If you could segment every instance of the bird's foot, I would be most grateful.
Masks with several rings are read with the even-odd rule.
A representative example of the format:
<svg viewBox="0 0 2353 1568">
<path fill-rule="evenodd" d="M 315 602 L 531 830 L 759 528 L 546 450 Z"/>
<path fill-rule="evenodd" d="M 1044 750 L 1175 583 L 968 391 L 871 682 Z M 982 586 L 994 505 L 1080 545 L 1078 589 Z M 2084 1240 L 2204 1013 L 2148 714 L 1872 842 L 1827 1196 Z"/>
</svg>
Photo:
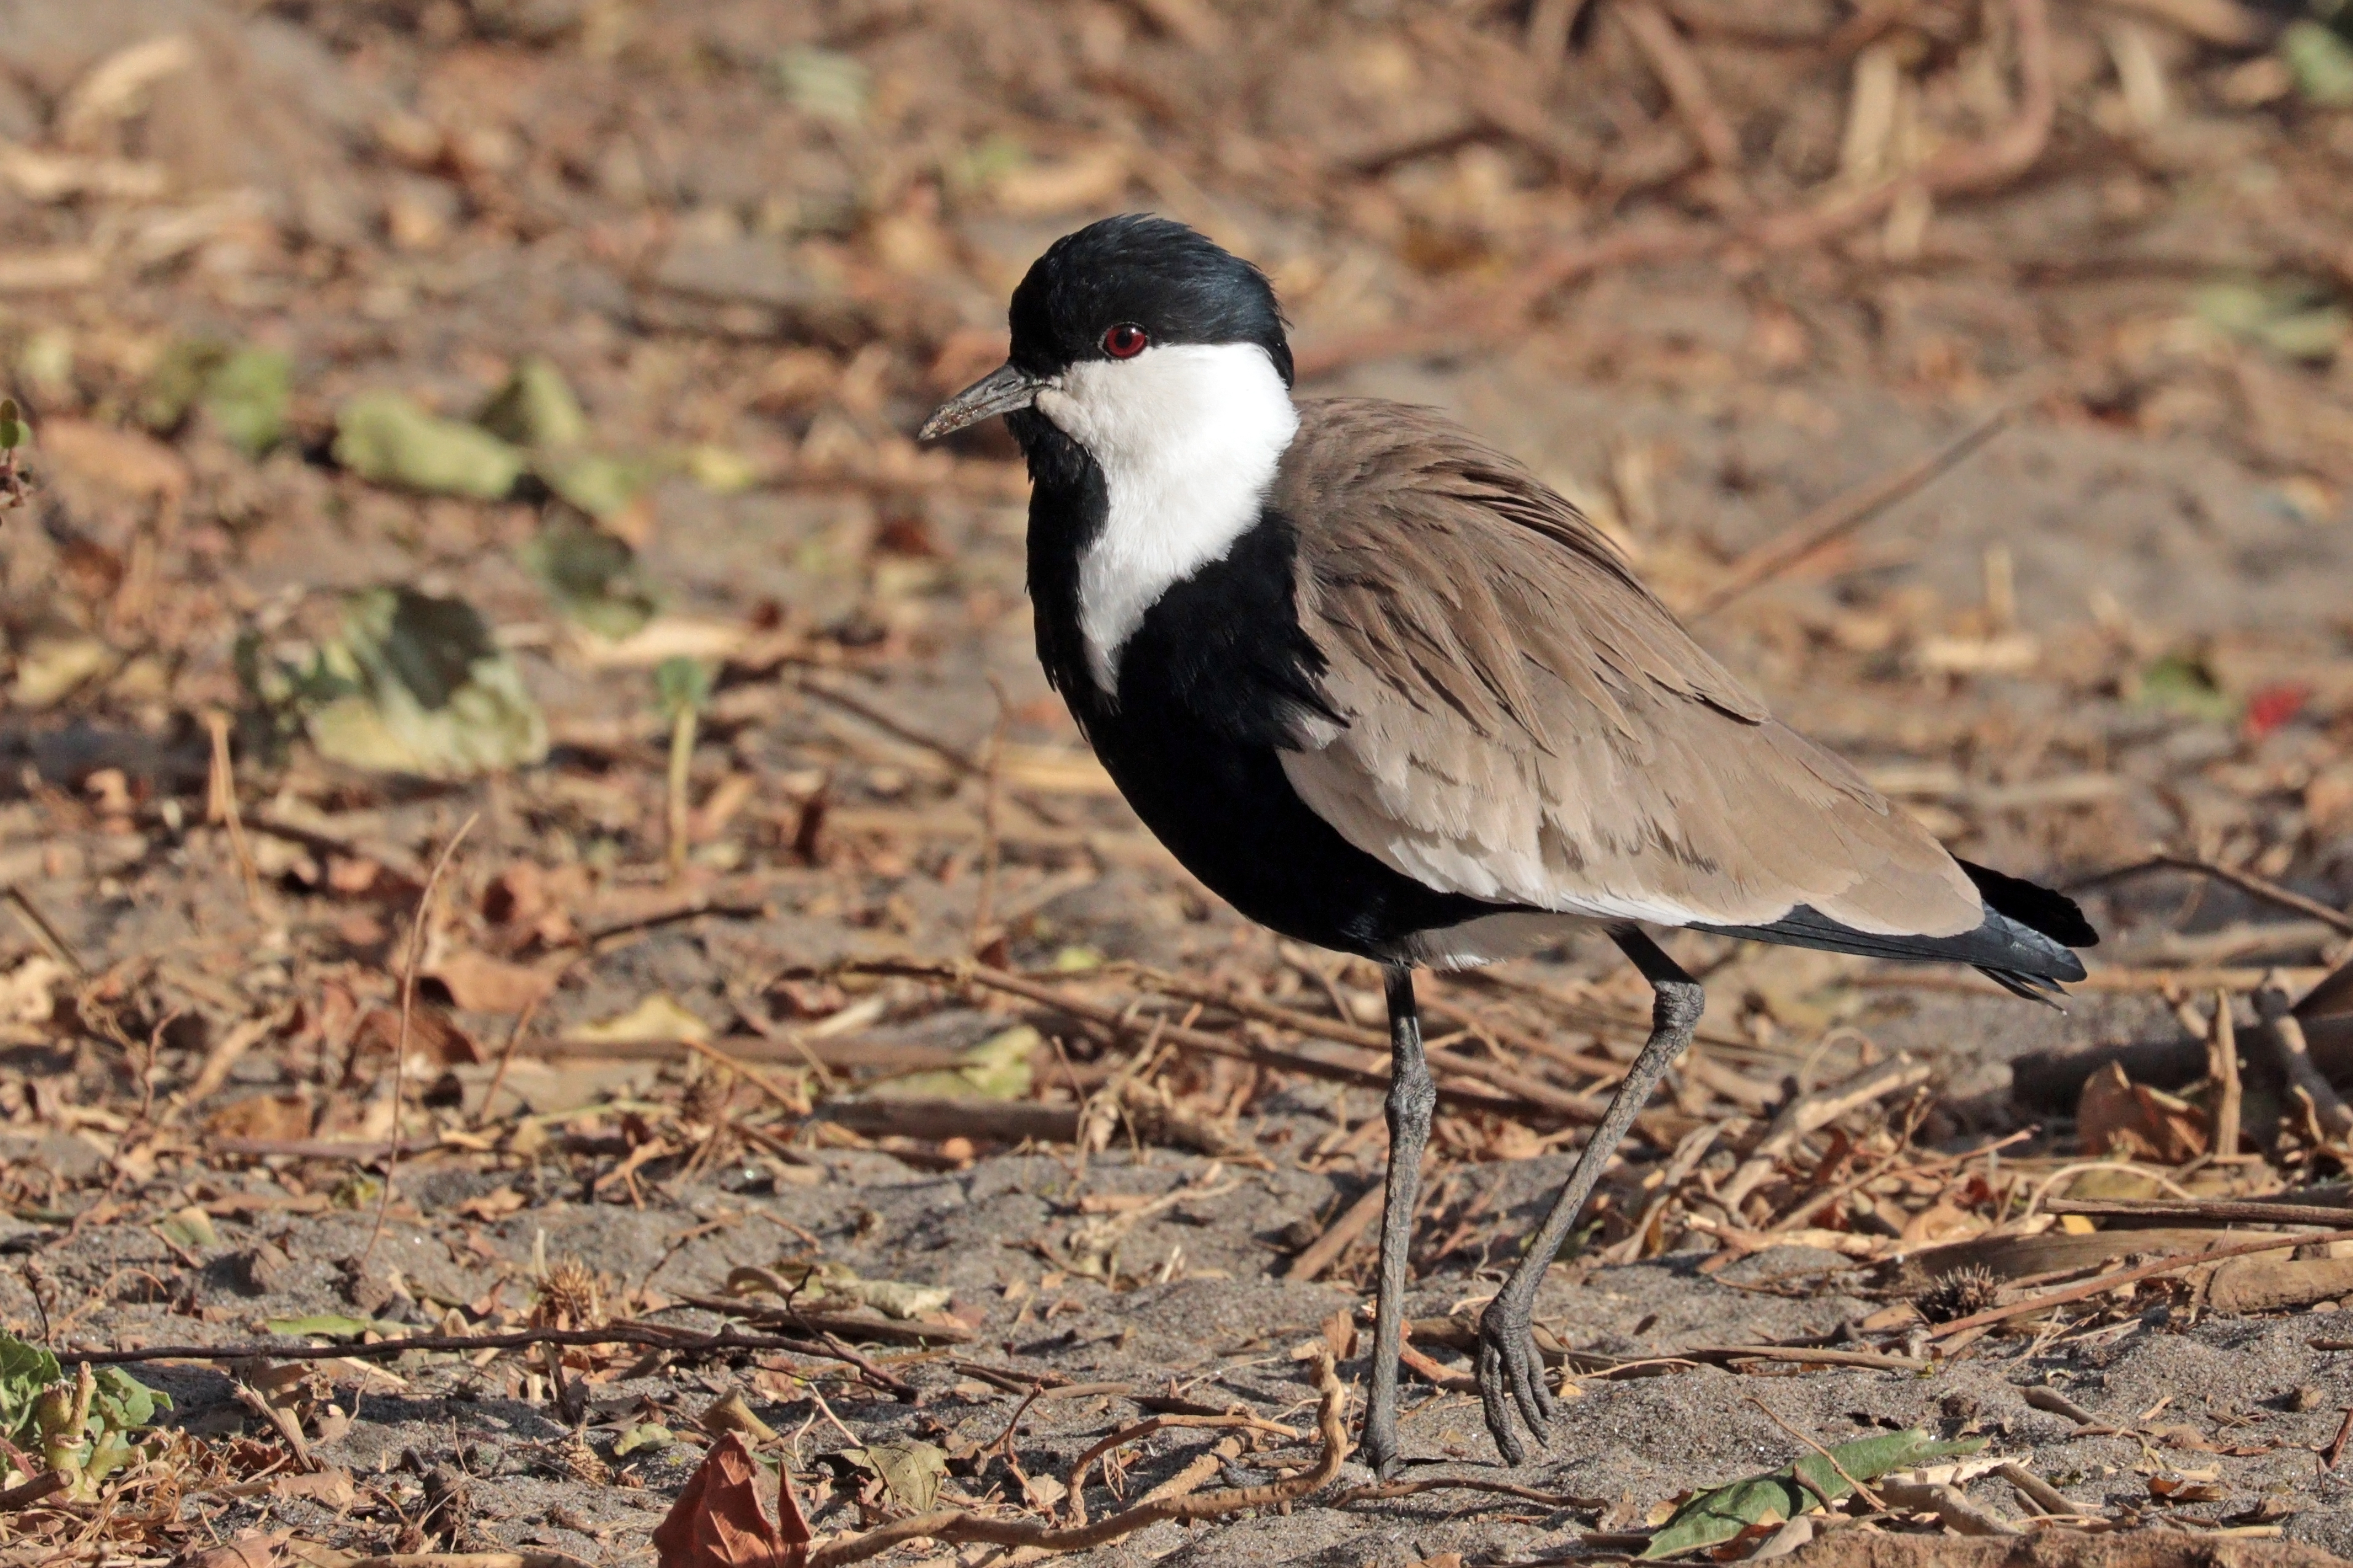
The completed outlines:
<svg viewBox="0 0 2353 1568">
<path fill-rule="evenodd" d="M 1540 1443 L 1547 1439 L 1550 1424 L 1558 1408 L 1545 1381 L 1543 1364 L 1533 1340 L 1533 1293 L 1524 1300 L 1507 1287 L 1482 1312 L 1479 1332 L 1476 1373 L 1486 1426 L 1505 1464 L 1515 1467 L 1525 1461 L 1525 1449 L 1514 1427 L 1514 1410 Z"/>
</svg>

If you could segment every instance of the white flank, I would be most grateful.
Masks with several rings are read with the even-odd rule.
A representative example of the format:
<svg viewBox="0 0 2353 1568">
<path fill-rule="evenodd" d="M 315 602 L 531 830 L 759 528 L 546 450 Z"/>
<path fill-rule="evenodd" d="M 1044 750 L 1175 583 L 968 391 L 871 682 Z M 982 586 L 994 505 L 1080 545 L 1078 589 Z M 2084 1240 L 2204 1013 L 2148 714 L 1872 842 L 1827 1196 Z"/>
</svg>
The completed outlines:
<svg viewBox="0 0 2353 1568">
<path fill-rule="evenodd" d="M 1109 504 L 1106 526 L 1080 559 L 1080 626 L 1094 680 L 1107 695 L 1115 691 L 1120 650 L 1163 593 L 1228 553 L 1235 542 L 1258 521 L 1279 460 L 1296 432 L 1299 419 L 1289 393 L 1268 354 L 1254 343 L 1154 346 L 1127 361 L 1086 361 L 1073 365 L 1036 397 L 1036 409 L 1089 452 L 1105 476 Z"/>
</svg>

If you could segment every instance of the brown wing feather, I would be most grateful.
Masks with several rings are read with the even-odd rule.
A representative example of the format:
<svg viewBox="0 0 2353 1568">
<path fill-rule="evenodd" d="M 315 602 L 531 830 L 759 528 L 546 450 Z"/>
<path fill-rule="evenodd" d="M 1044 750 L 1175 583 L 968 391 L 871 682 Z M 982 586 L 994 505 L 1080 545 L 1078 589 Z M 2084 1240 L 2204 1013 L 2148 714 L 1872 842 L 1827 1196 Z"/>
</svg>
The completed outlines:
<svg viewBox="0 0 2353 1568">
<path fill-rule="evenodd" d="M 1434 887 L 1541 908 L 1683 923 L 1765 925 L 1800 904 L 1873 933 L 1949 935 L 1974 929 L 1984 917 L 1978 891 L 1942 846 L 1839 760 L 1772 719 L 1765 706 L 1694 642 L 1585 519 L 1523 468 L 1427 412 L 1364 399 L 1303 403 L 1303 423 L 1270 500 L 1299 530 L 1297 605 L 1304 631 L 1326 658 L 1325 694 L 1345 725 L 1315 725 L 1284 765 L 1307 803 L 1360 848 Z"/>
</svg>

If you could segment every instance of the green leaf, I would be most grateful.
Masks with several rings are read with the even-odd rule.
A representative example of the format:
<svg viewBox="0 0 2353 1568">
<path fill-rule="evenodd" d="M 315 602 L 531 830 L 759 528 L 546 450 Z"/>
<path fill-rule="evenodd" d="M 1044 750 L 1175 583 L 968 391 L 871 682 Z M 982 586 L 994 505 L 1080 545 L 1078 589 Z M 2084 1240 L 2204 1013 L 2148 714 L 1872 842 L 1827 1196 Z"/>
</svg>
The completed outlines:
<svg viewBox="0 0 2353 1568">
<path fill-rule="evenodd" d="M 623 511 L 657 476 L 656 467 L 650 463 L 589 452 L 574 451 L 543 455 L 534 461 L 533 469 L 557 497 L 593 518 L 605 521 Z"/>
<path fill-rule="evenodd" d="M 640 1449 L 659 1449 L 669 1447 L 677 1440 L 670 1430 L 662 1425 L 649 1422 L 638 1425 L 623 1434 L 616 1443 L 613 1450 L 615 1458 L 623 1458 Z"/>
<path fill-rule="evenodd" d="M 227 346 L 216 341 L 206 339 L 183 339 L 173 342 L 151 368 L 135 408 L 140 422 L 153 432 L 167 433 L 180 426 L 202 398 L 208 377 L 228 355 Z"/>
<path fill-rule="evenodd" d="M 24 443 L 27 433 L 22 420 L 20 408 L 15 398 L 0 399 L 0 450 L 13 450 Z"/>
<path fill-rule="evenodd" d="M 637 568 L 634 552 L 626 542 L 579 519 L 558 513 L 522 549 L 522 564 L 544 585 L 560 612 L 570 621 L 595 635 L 617 640 L 633 635 L 649 622 L 659 606 L 658 599 Z"/>
<path fill-rule="evenodd" d="M 2221 689 L 2202 655 L 2179 651 L 2163 656 L 2140 671 L 2133 699 L 2137 705 L 2170 710 L 2189 718 L 2226 722 L 2237 715 L 2239 704 Z"/>
<path fill-rule="evenodd" d="M 19 1444 L 27 1439 L 34 1426 L 34 1407 L 45 1389 L 58 1381 L 63 1373 L 54 1353 L 0 1331 L 0 1434 Z"/>
<path fill-rule="evenodd" d="M 892 1499 L 902 1508 L 916 1513 L 927 1512 L 935 1502 L 945 1469 L 948 1456 L 939 1446 L 919 1440 L 902 1439 L 843 1450 L 843 1458 L 880 1478 Z"/>
<path fill-rule="evenodd" d="M 544 759 L 548 742 L 546 722 L 511 656 L 497 645 L 480 616 L 463 601 L 388 587 L 364 591 L 345 600 L 342 635 L 319 649 L 310 670 L 279 669 L 280 680 L 259 682 L 265 692 L 274 689 L 300 713 L 321 754 L 353 766 L 431 778 L 459 778 L 533 764 Z"/>
<path fill-rule="evenodd" d="M 102 1419 L 104 1432 L 127 1433 L 152 1426 L 157 1411 L 174 1408 L 169 1393 L 144 1385 L 118 1367 L 104 1367 L 95 1373 L 96 1386 L 91 1405 L 93 1419 Z"/>
<path fill-rule="evenodd" d="M 271 350 L 247 347 L 227 353 L 205 378 L 198 402 L 209 422 L 228 441 L 250 457 L 259 457 L 282 440 L 291 390 L 291 364 L 286 354 Z"/>
<path fill-rule="evenodd" d="M 685 657 L 675 657 L 662 660 L 654 672 L 659 705 L 666 717 L 675 720 L 687 712 L 699 712 L 708 701 L 712 691 L 712 676 L 709 667 L 702 660 Z"/>
<path fill-rule="evenodd" d="M 871 76 L 862 63 L 849 55 L 813 47 L 794 47 L 781 51 L 776 62 L 778 84 L 787 102 L 814 117 L 854 125 L 864 118 L 871 89 Z"/>
<path fill-rule="evenodd" d="M 546 450 L 575 447 L 586 443 L 590 432 L 587 416 L 559 369 L 544 357 L 532 356 L 518 365 L 505 384 L 482 409 L 476 422 L 495 435 L 520 447 Z"/>
<path fill-rule="evenodd" d="M 164 1237 L 191 1251 L 207 1250 L 220 1246 L 220 1239 L 209 1215 L 201 1207 L 190 1205 L 166 1216 L 156 1224 L 155 1230 Z"/>
<path fill-rule="evenodd" d="M 526 467 L 521 449 L 474 426 L 433 416 L 401 394 L 380 391 L 357 395 L 339 410 L 332 454 L 337 463 L 365 480 L 432 493 L 494 500 L 507 496 Z"/>
<path fill-rule="evenodd" d="M 2316 105 L 2330 109 L 2353 106 L 2353 45 L 2319 21 L 2303 19 L 2291 23 L 2280 35 L 2277 48 L 2305 99 Z"/>
<path fill-rule="evenodd" d="M 1029 1095 L 1033 1082 L 1031 1056 L 1042 1040 L 1036 1029 L 1025 1025 L 1007 1029 L 960 1054 L 954 1068 L 914 1072 L 882 1081 L 874 1091 L 881 1095 L 902 1098 L 974 1098 L 1000 1100 L 1020 1100 Z"/>
<path fill-rule="evenodd" d="M 1831 1448 L 1837 1466 L 1820 1454 L 1809 1454 L 1791 1465 L 1701 1493 L 1681 1506 L 1652 1538 L 1638 1560 L 1652 1561 L 1698 1551 L 1731 1540 L 1749 1526 L 1788 1520 L 1847 1496 L 1852 1489 L 1840 1469 L 1865 1483 L 1894 1470 L 1908 1468 L 1936 1458 L 1975 1452 L 1985 1447 L 1985 1438 L 1937 1441 L 1922 1429 L 1912 1429 L 1859 1439 Z"/>
</svg>

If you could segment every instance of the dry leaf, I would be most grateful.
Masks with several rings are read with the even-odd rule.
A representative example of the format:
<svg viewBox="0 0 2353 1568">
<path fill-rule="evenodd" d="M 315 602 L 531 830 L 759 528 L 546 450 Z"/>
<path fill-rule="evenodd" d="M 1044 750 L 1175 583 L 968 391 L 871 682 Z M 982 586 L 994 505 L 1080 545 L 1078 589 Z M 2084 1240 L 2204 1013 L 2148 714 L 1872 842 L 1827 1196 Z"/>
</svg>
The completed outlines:
<svg viewBox="0 0 2353 1568">
<path fill-rule="evenodd" d="M 739 1434 L 756 1442 L 765 1442 L 775 1439 L 778 1435 L 752 1411 L 739 1390 L 731 1390 L 704 1410 L 698 1419 L 705 1430 L 719 1433 Z"/>
<path fill-rule="evenodd" d="M 412 1008 L 407 1040 L 408 1049 L 436 1066 L 477 1065 L 487 1059 L 480 1046 L 442 1009 L 420 1002 Z M 394 1053 L 400 1042 L 399 1010 L 379 1005 L 364 1017 L 353 1038 L 354 1053 Z"/>
<path fill-rule="evenodd" d="M 175 1562 L 175 1568 L 276 1568 L 292 1532 L 282 1531 L 265 1533 L 248 1530 L 225 1543 L 185 1553 Z"/>
<path fill-rule="evenodd" d="M 469 1011 L 516 1014 L 543 998 L 554 985 L 552 975 L 527 965 L 510 963 L 474 950 L 466 950 L 444 956 L 426 975 L 446 987 L 457 1007 Z"/>
<path fill-rule="evenodd" d="M 652 1538 L 659 1552 L 659 1568 L 805 1568 L 811 1533 L 795 1501 L 788 1479 L 777 1478 L 779 1521 L 772 1521 L 764 1504 L 765 1472 L 740 1434 L 730 1432 L 713 1445 Z"/>
<path fill-rule="evenodd" d="M 315 1472 L 279 1475 L 271 1481 L 271 1492 L 276 1497 L 303 1499 L 337 1510 L 352 1506 L 357 1500 L 357 1494 L 349 1474 L 340 1468 L 331 1468 Z"/>
<path fill-rule="evenodd" d="M 227 1104 L 206 1120 L 206 1131 L 214 1139 L 295 1140 L 308 1137 L 312 1130 L 313 1109 L 309 1096 L 300 1091 L 270 1096 L 257 1096 Z"/>
<path fill-rule="evenodd" d="M 2085 1152 L 2094 1156 L 2115 1153 L 2168 1166 L 2181 1164 L 2205 1152 L 2209 1137 L 2206 1113 L 2185 1100 L 2130 1080 L 2120 1064 L 2111 1062 L 2086 1079 L 2077 1107 L 2078 1131 Z"/>
<path fill-rule="evenodd" d="M 673 1041 L 681 1039 L 708 1040 L 712 1032 L 709 1026 L 665 993 L 652 993 L 627 1012 L 603 1022 L 578 1026 L 567 1031 L 565 1038 L 586 1044 L 613 1045 Z"/>
</svg>

